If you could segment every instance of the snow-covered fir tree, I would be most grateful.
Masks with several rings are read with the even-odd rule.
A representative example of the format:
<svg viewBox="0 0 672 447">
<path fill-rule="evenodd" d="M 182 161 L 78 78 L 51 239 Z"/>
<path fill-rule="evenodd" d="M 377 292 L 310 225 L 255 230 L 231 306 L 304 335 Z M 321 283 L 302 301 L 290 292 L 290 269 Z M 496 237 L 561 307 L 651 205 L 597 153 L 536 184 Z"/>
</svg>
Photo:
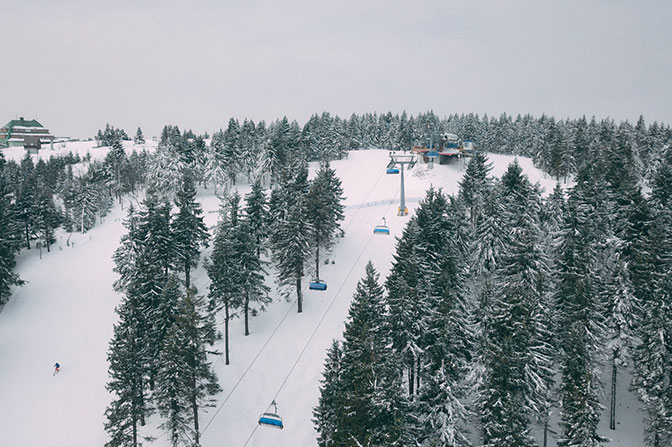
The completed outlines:
<svg viewBox="0 0 672 447">
<path fill-rule="evenodd" d="M 36 222 L 36 228 L 40 235 L 44 245 L 49 253 L 51 244 L 55 241 L 54 236 L 54 230 L 61 224 L 61 214 L 55 204 L 53 196 L 50 190 L 46 188 L 42 190 L 37 198 L 35 214 Z"/>
<path fill-rule="evenodd" d="M 340 380 L 341 376 L 342 350 L 340 342 L 334 339 L 331 346 L 327 352 L 322 379 L 320 381 L 320 394 L 318 406 L 313 409 L 313 414 L 314 418 L 312 421 L 318 433 L 318 437 L 317 442 L 320 447 L 334 446 L 333 441 L 336 436 L 336 431 L 340 429 L 341 424 L 336 419 L 339 414 L 340 398 L 342 387 Z"/>
<path fill-rule="evenodd" d="M 342 200 L 343 191 L 340 180 L 327 162 L 321 166 L 311 183 L 306 199 L 306 217 L 310 222 L 313 230 L 312 247 L 315 253 L 315 276 L 319 279 L 320 248 L 327 250 L 333 246 L 335 239 L 341 232 L 340 223 L 344 218 Z"/>
<path fill-rule="evenodd" d="M 238 225 L 240 196 L 235 194 L 222 204 L 220 211 L 220 220 L 216 228 L 210 262 L 205 266 L 211 282 L 209 288 L 210 308 L 218 310 L 224 310 L 224 316 L 225 364 L 229 365 L 229 322 L 236 310 L 240 308 L 244 292 L 238 278 L 238 267 L 239 259 L 232 255 L 231 249 L 235 242 L 235 230 Z"/>
<path fill-rule="evenodd" d="M 164 128 L 165 135 L 162 135 L 162 139 L 157 148 L 151 155 L 151 160 L 149 164 L 149 169 L 147 173 L 147 181 L 150 187 L 157 192 L 166 194 L 177 191 L 181 182 L 184 171 L 190 167 L 185 158 L 185 154 L 179 152 L 182 144 L 182 137 L 177 129 L 168 131 Z"/>
<path fill-rule="evenodd" d="M 303 309 L 303 300 L 301 284 L 306 262 L 310 254 L 310 243 L 313 230 L 311 223 L 307 218 L 306 197 L 309 188 L 308 175 L 308 168 L 306 162 L 302 162 L 294 168 L 296 172 L 291 176 L 285 177 L 279 187 L 274 190 L 271 196 L 270 213 L 274 222 L 271 232 L 271 239 L 272 259 L 276 267 L 277 281 L 285 294 L 289 295 L 289 289 L 294 285 L 297 296 L 297 312 L 301 313 Z"/>
<path fill-rule="evenodd" d="M 249 315 L 251 311 L 255 313 L 259 310 L 263 310 L 271 300 L 268 294 L 270 290 L 265 284 L 266 271 L 257 253 L 258 247 L 247 219 L 243 219 L 234 229 L 231 236 L 233 244 L 230 248 L 230 255 L 237 263 L 238 269 L 235 273 L 235 281 L 242 294 L 242 310 L 244 318 L 244 334 L 249 336 Z"/>
<path fill-rule="evenodd" d="M 409 396 L 414 396 L 417 391 L 417 383 L 420 377 L 421 363 L 424 341 L 423 337 L 428 331 L 428 318 L 432 310 L 431 295 L 431 278 L 425 273 L 430 271 L 431 266 L 424 254 L 420 238 L 421 232 L 417 224 L 417 219 L 412 218 L 404 229 L 402 236 L 398 241 L 391 271 L 386 280 L 385 286 L 388 292 L 386 299 L 389 312 L 389 323 L 395 356 L 400 360 L 405 370 Z"/>
<path fill-rule="evenodd" d="M 617 257 L 610 276 L 602 292 L 605 309 L 607 335 L 606 346 L 611 365 L 610 408 L 610 429 L 615 430 L 616 426 L 617 376 L 620 369 L 628 366 L 630 348 L 633 344 L 633 333 L 635 309 L 637 302 L 633 293 L 626 262 Z"/>
<path fill-rule="evenodd" d="M 648 274 L 648 282 L 642 282 L 639 287 L 635 286 L 635 293 L 639 295 L 640 313 L 635 333 L 639 341 L 633 351 L 634 363 L 635 367 L 634 372 L 633 385 L 644 404 L 646 411 L 645 444 L 654 447 L 660 447 L 672 443 L 672 349 L 667 341 L 671 338 L 672 316 L 672 254 L 672 189 L 669 175 L 672 171 L 669 160 L 664 160 L 656 171 L 652 184 L 651 205 L 655 211 L 647 233 L 646 240 L 639 244 L 638 256 L 631 261 L 640 267 L 632 270 L 633 284 L 635 276 Z M 645 257 L 648 262 L 641 260 Z"/>
<path fill-rule="evenodd" d="M 215 341 L 214 317 L 205 310 L 205 303 L 203 299 L 195 295 L 193 289 L 184 294 L 180 291 L 176 280 L 167 282 L 164 296 L 171 295 L 174 301 L 172 324 L 167 327 L 163 344 L 159 357 L 161 365 L 157 375 L 157 384 L 155 399 L 160 414 L 167 419 L 160 427 L 170 433 L 171 445 L 200 445 L 200 432 L 199 411 L 204 407 L 212 406 L 212 396 L 221 390 L 217 378 L 207 357 L 210 347 Z"/>
<path fill-rule="evenodd" d="M 530 433 L 533 418 L 540 418 L 547 406 L 545 401 L 549 393 L 552 362 L 550 346 L 547 342 L 549 329 L 545 326 L 544 285 L 549 270 L 545 261 L 539 224 L 540 197 L 515 161 L 503 176 L 500 186 L 504 207 L 502 219 L 505 227 L 512 233 L 503 245 L 501 256 L 495 271 L 495 289 L 488 310 L 487 320 L 489 324 L 483 329 L 484 349 L 479 360 L 484 367 L 484 376 L 478 390 L 477 405 L 483 433 L 483 443 L 488 446 L 509 445 L 535 445 Z"/>
<path fill-rule="evenodd" d="M 206 246 L 209 239 L 208 231 L 203 221 L 201 205 L 195 200 L 196 190 L 193 179 L 190 173 L 186 172 L 183 178 L 180 188 L 175 197 L 175 203 L 177 211 L 170 224 L 174 241 L 177 258 L 177 268 L 185 273 L 185 287 L 188 291 L 191 287 L 191 278 L 190 273 L 192 268 L 197 266 L 201 246 Z"/>
<path fill-rule="evenodd" d="M 460 181 L 460 197 L 464 202 L 469 212 L 469 216 L 472 227 L 476 228 L 480 223 L 481 218 L 487 197 L 490 193 L 492 185 L 492 180 L 488 177 L 492 168 L 492 164 L 488 163 L 486 155 L 482 151 L 477 151 L 471 158 L 467 166 L 466 172 Z"/>
<path fill-rule="evenodd" d="M 257 246 L 257 257 L 260 257 L 261 250 L 268 237 L 270 223 L 268 213 L 269 213 L 267 199 L 266 195 L 261 182 L 260 178 L 257 178 L 252 185 L 250 193 L 245 196 L 246 205 L 244 210 L 246 215 L 246 219 L 251 233 Z"/>
<path fill-rule="evenodd" d="M 145 144 L 145 140 L 144 135 L 140 127 L 138 127 L 135 135 L 133 140 L 136 145 L 139 144 Z"/>
<path fill-rule="evenodd" d="M 149 356 L 157 352 L 148 340 L 153 328 L 149 316 L 152 310 L 152 300 L 162 292 L 145 273 L 153 274 L 150 270 L 152 263 L 147 262 L 141 254 L 136 261 L 133 273 L 129 275 L 125 298 L 116 310 L 119 316 L 119 321 L 114 328 L 114 335 L 110 343 L 108 354 L 110 380 L 106 388 L 115 396 L 105 412 L 107 420 L 105 428 L 112 439 L 105 445 L 111 447 L 132 446 L 137 447 L 139 443 L 138 426 L 145 424 L 145 419 L 151 412 L 148 394 L 148 371 Z"/>
<path fill-rule="evenodd" d="M 17 274 L 12 271 L 16 263 L 15 258 L 20 246 L 20 228 L 15 213 L 15 208 L 12 203 L 12 195 L 7 185 L 5 169 L 5 161 L 4 154 L 0 151 L 0 228 L 4 229 L 0 233 L 0 305 L 6 302 L 7 298 L 10 294 L 11 286 L 22 283 Z"/>
<path fill-rule="evenodd" d="M 372 264 L 368 262 L 365 277 L 358 283 L 346 324 L 341 360 L 336 346 L 330 353 L 333 360 L 328 362 L 322 389 L 329 392 L 315 410 L 317 429 L 324 445 L 335 446 L 365 445 L 376 446 L 405 446 L 412 442 L 412 426 L 408 416 L 409 404 L 402 390 L 399 369 L 390 350 L 390 337 L 385 320 L 386 314 L 382 288 L 378 282 L 378 275 Z"/>
<path fill-rule="evenodd" d="M 560 446 L 597 446 L 607 441 L 596 432 L 602 407 L 599 401 L 601 385 L 597 372 L 598 354 L 603 350 L 601 346 L 604 332 L 604 323 L 593 275 L 595 269 L 596 249 L 595 212 L 594 208 L 584 195 L 591 186 L 582 181 L 570 193 L 562 229 L 562 241 L 556 257 L 557 281 L 555 296 L 558 315 L 557 334 L 560 348 L 559 359 L 561 377 L 560 392 L 561 401 L 560 408 L 562 435 L 559 441 Z"/>
</svg>

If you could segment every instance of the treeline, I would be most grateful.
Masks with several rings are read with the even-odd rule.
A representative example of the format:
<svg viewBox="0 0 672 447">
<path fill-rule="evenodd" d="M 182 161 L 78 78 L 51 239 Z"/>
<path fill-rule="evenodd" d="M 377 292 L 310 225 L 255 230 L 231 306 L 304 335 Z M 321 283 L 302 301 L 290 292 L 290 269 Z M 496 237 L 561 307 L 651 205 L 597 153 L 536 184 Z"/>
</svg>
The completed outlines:
<svg viewBox="0 0 672 447">
<path fill-rule="evenodd" d="M 186 164 L 197 172 L 203 184 L 227 189 L 243 175 L 250 179 L 266 174 L 266 182 L 276 181 L 279 167 L 289 158 L 297 156 L 309 160 L 330 160 L 344 158 L 349 150 L 380 148 L 395 150 L 409 150 L 415 145 L 437 144 L 441 134 L 448 132 L 454 133 L 464 140 L 474 141 L 479 149 L 488 152 L 517 154 L 531 157 L 539 168 L 559 180 L 576 173 L 582 163 L 595 158 L 602 147 L 615 145 L 632 154 L 638 177 L 648 179 L 653 173 L 664 149 L 672 140 L 672 132 L 669 127 L 655 122 L 648 127 L 641 117 L 634 126 L 627 122 L 616 123 L 608 118 L 600 121 L 585 118 L 560 120 L 544 116 L 537 118 L 527 115 L 514 118 L 505 114 L 497 118 L 475 115 L 452 115 L 441 119 L 431 112 L 414 116 L 386 114 L 353 115 L 346 120 L 325 112 L 320 115 L 313 115 L 303 127 L 284 118 L 270 123 L 231 119 L 226 129 L 215 132 L 207 144 L 208 136 L 196 136 L 190 131 L 181 134 L 176 126 L 165 126 L 151 167 L 150 177 L 158 189 L 174 188 L 179 182 L 177 175 Z"/>
<path fill-rule="evenodd" d="M 211 347 L 218 338 L 224 337 L 225 364 L 229 364 L 229 321 L 238 316 L 244 317 L 244 335 L 250 334 L 251 318 L 271 301 L 265 279 L 269 262 L 267 252 L 269 248 L 278 286 L 288 294 L 296 290 L 298 312 L 302 311 L 301 283 L 309 258 L 314 257 L 316 270 L 320 269 L 320 251 L 328 250 L 341 233 L 339 222 L 343 219 L 342 190 L 339 180 L 327 162 L 323 163 L 313 179 L 309 179 L 308 163 L 304 158 L 291 156 L 278 168 L 279 176 L 269 196 L 258 178 L 242 205 L 239 193 L 222 194 L 219 221 L 212 235 L 203 223 L 202 210 L 196 199 L 195 172 L 186 163 L 180 168 L 178 188 L 148 186 L 146 197 L 138 209 L 131 207 L 124 225 L 128 230 L 114 256 L 115 270 L 119 275 L 114 288 L 124 296 L 116 311 L 119 316 L 109 348 L 110 378 L 107 387 L 115 396 L 106 413 L 106 429 L 110 436 L 107 446 L 136 446 L 149 435 L 139 433 L 147 418 L 157 411 L 163 419 L 160 429 L 167 433 L 172 445 L 198 445 L 202 431 L 198 412 L 212 403 L 212 397 L 220 388 L 208 356 L 215 353 Z M 209 279 L 208 293 L 204 296 L 194 287 L 192 278 L 203 248 L 212 243 L 213 247 L 204 265 Z M 173 128 L 161 145 L 184 153 L 194 141 Z M 220 314 L 224 321 L 223 335 L 215 325 L 215 316 Z"/>
<path fill-rule="evenodd" d="M 575 186 L 565 194 L 559 184 L 545 200 L 514 161 L 500 180 L 492 179 L 485 155 L 479 152 L 471 160 L 454 198 L 431 188 L 398 240 L 392 268 L 382 287 L 375 269 L 370 264 L 354 295 L 342 341 L 335 340 L 327 355 L 318 406 L 313 411 L 320 446 L 470 446 L 474 435 L 479 437 L 478 446 L 546 446 L 550 436 L 561 446 L 597 446 L 608 442 L 596 429 L 604 411 L 600 403 L 606 381 L 611 404 L 608 413 L 611 428 L 616 429 L 617 375 L 627 366 L 635 375 L 630 386 L 637 392 L 645 412 L 644 445 L 661 447 L 672 444 L 672 281 L 672 154 L 669 148 L 650 175 L 650 193 L 643 194 L 639 174 L 634 167 L 635 153 L 620 140 L 611 147 L 601 147 L 594 159 L 580 165 Z M 560 434 L 548 427 L 552 412 L 559 415 Z M 532 430 L 543 437 L 536 440 Z"/>
</svg>

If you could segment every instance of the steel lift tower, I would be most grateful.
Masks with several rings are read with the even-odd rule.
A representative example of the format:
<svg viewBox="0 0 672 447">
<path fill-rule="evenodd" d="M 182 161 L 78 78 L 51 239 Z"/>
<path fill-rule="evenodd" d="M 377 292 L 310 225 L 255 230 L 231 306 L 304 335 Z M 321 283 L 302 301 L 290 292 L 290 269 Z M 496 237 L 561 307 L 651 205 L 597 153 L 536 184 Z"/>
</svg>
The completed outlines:
<svg viewBox="0 0 672 447">
<path fill-rule="evenodd" d="M 400 165 L 400 203 L 397 215 L 400 216 L 404 216 L 408 215 L 408 210 L 406 206 L 405 200 L 404 177 L 405 165 L 410 169 L 416 164 L 416 157 L 414 154 L 404 153 L 398 154 L 394 152 L 389 152 L 390 160 L 387 166 L 387 169 L 393 169 Z"/>
</svg>

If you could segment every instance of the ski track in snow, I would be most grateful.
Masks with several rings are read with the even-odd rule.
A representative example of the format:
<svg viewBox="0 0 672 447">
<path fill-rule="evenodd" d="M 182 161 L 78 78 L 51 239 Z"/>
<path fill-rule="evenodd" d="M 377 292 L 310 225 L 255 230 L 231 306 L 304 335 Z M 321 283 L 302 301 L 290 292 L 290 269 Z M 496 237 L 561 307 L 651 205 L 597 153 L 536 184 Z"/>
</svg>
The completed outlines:
<svg viewBox="0 0 672 447">
<path fill-rule="evenodd" d="M 385 150 L 351 151 L 348 159 L 331 162 L 345 188 L 345 235 L 327 256 L 331 263 L 320 265 L 321 277 L 329 283 L 326 292 L 308 290 L 309 274 L 304 279 L 304 313 L 296 314 L 296 303 L 280 297 L 270 270 L 267 281 L 275 301 L 265 311 L 250 319 L 251 334 L 244 338 L 241 318 L 230 322 L 230 365 L 224 365 L 223 357 L 212 358 L 223 391 L 216 396 L 216 406 L 201 412 L 202 446 L 243 446 L 249 438 L 248 446 L 316 446 L 316 434 L 311 421 L 313 407 L 317 404 L 325 354 L 333 338 L 341 338 L 351 297 L 369 259 L 373 262 L 383 281 L 390 268 L 396 237 L 400 237 L 408 217 L 396 217 L 399 194 L 399 176 L 383 174 L 389 157 Z M 103 222 L 85 234 L 74 233 L 66 246 L 68 235 L 60 231 L 50 254 L 43 250 L 42 260 L 36 249 L 22 251 L 15 270 L 28 284 L 16 289 L 0 315 L 0 446 L 101 446 L 109 439 L 103 428 L 105 409 L 113 397 L 104 389 L 107 381 L 107 351 L 117 317 L 113 310 L 122 298 L 111 289 L 116 278 L 111 257 L 125 231 L 121 223 L 126 213 L 117 205 Z M 600 424 L 602 434 L 613 439 L 608 445 L 635 447 L 642 444 L 642 418 L 636 398 L 628 391 L 629 375 L 623 371 L 619 377 L 618 431 L 609 431 L 606 410 Z M 464 166 L 436 166 L 430 170 L 422 163 L 405 173 L 407 205 L 411 215 L 430 184 L 451 194 L 457 191 Z M 257 419 L 275 397 L 286 427 L 282 431 L 257 426 Z M 55 145 L 54 152 L 43 150 L 41 154 L 77 152 L 84 156 L 88 150 L 96 160 L 104 157 L 108 148 L 93 148 L 93 141 Z M 211 189 L 198 192 L 207 225 L 215 226 L 219 201 Z M 530 159 L 518 158 L 520 165 L 533 183 L 538 181 L 548 194 L 556 183 L 534 168 Z M 158 437 L 152 446 L 168 446 L 167 437 L 157 428 L 162 419 L 153 415 L 140 434 Z M 514 156 L 490 154 L 494 176 L 501 176 Z M 207 293 L 208 280 L 201 263 L 193 278 L 201 293 Z M 372 231 L 384 216 L 391 231 L 391 236 L 373 236 Z M 6 157 L 20 161 L 24 152 L 13 150 Z M 53 377 L 53 363 L 60 362 L 63 370 Z M 245 183 L 238 188 L 244 195 L 250 188 Z M 215 346 L 223 352 L 223 340 Z M 314 262 L 308 262 L 308 271 L 312 271 Z M 311 163 L 311 174 L 317 166 Z"/>
</svg>

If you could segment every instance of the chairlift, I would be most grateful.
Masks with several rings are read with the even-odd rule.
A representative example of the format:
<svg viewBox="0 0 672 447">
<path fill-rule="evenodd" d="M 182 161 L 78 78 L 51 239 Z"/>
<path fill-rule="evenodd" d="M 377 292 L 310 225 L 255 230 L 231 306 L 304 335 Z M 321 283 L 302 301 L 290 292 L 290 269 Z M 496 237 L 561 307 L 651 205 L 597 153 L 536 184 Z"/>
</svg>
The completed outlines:
<svg viewBox="0 0 672 447">
<path fill-rule="evenodd" d="M 386 224 L 386 220 L 383 216 L 383 224 L 377 225 L 374 227 L 373 234 L 389 235 L 390 231 Z"/>
<path fill-rule="evenodd" d="M 266 412 L 261 415 L 259 419 L 258 424 L 273 428 L 282 429 L 284 428 L 283 422 L 281 417 L 277 413 L 277 405 L 274 399 L 268 408 Z M 274 408 L 274 412 L 268 411 L 272 405 Z"/>
<path fill-rule="evenodd" d="M 309 289 L 314 290 L 318 290 L 323 291 L 327 289 L 327 285 L 325 281 L 318 279 L 314 279 L 310 281 Z"/>
<path fill-rule="evenodd" d="M 427 154 L 428 157 L 438 157 L 439 155 L 440 154 L 436 151 L 428 151 Z"/>
<path fill-rule="evenodd" d="M 398 168 L 388 168 L 386 171 L 387 174 L 399 174 L 399 172 L 400 172 Z"/>
</svg>

